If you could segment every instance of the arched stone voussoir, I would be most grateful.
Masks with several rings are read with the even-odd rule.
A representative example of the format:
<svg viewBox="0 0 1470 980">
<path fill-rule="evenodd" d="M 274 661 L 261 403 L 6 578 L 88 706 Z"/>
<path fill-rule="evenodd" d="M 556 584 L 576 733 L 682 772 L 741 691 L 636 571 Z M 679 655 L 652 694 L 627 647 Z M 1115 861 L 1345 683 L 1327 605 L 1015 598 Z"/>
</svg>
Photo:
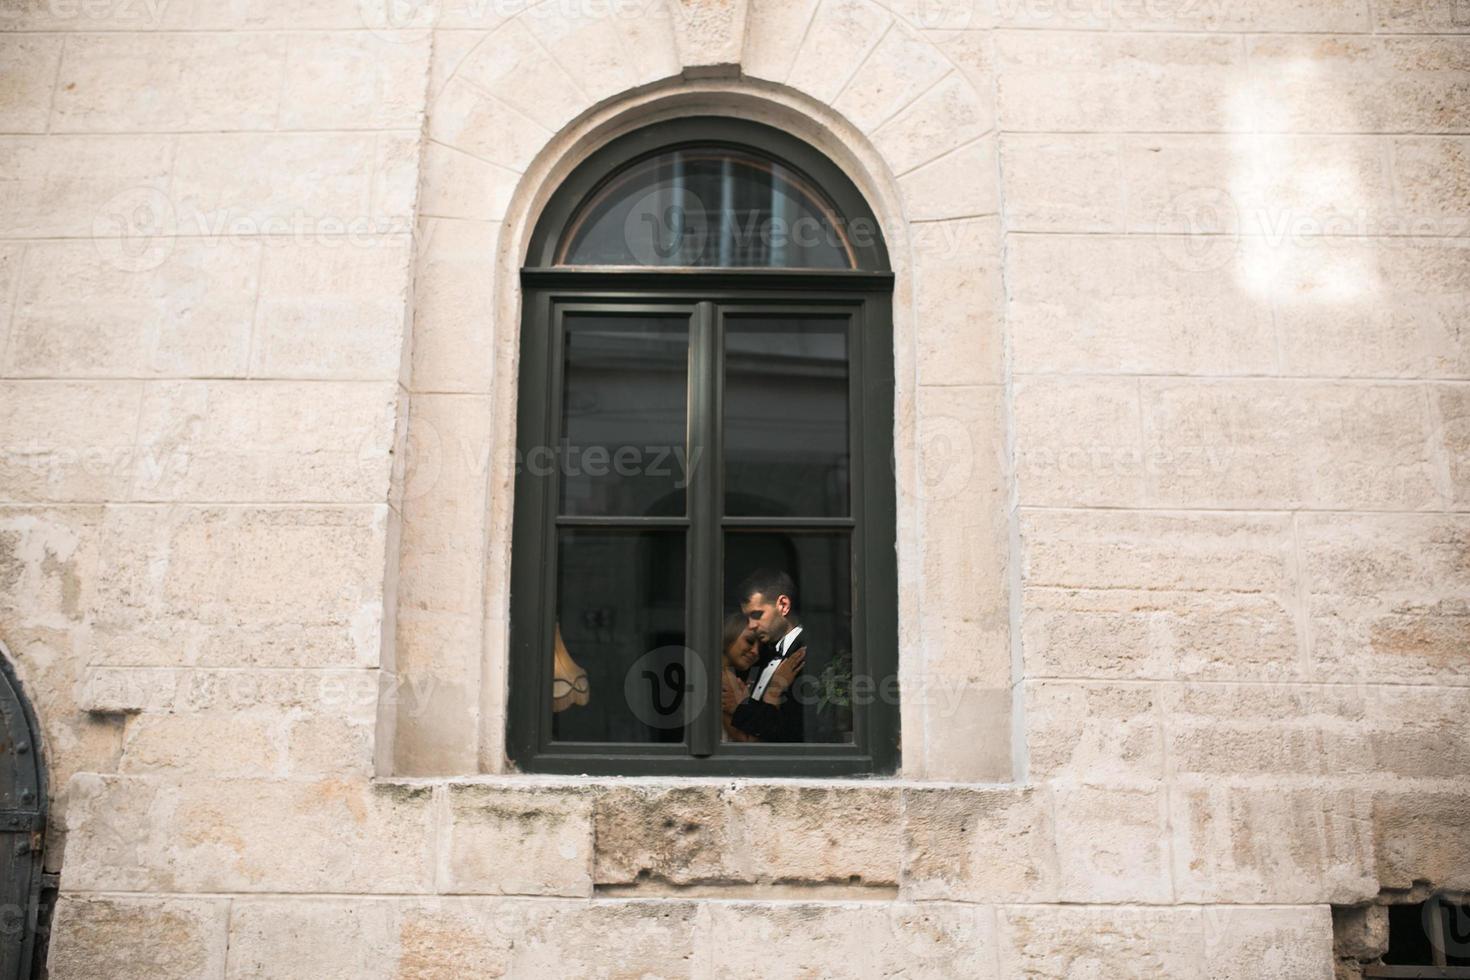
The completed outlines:
<svg viewBox="0 0 1470 980">
<path fill-rule="evenodd" d="M 518 18 L 504 24 L 486 36 L 464 59 L 454 74 L 484 92 L 493 93 L 511 107 L 537 121 L 549 131 L 556 131 L 585 110 L 589 100 L 563 67 L 546 50 L 527 26 Z"/>
</svg>

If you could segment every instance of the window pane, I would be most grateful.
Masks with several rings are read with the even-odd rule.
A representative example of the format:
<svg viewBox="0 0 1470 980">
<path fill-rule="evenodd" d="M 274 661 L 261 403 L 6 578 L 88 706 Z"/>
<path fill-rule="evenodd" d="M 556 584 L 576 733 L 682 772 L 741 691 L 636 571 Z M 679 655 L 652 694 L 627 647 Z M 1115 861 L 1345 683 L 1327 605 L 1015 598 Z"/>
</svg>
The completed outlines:
<svg viewBox="0 0 1470 980">
<path fill-rule="evenodd" d="M 850 237 L 863 244 L 877 229 L 847 228 L 824 196 L 798 172 L 772 159 L 719 147 L 691 147 L 663 152 L 635 163 L 605 182 L 579 209 L 572 221 L 558 261 L 565 265 L 846 268 L 854 267 Z"/>
<path fill-rule="evenodd" d="M 565 317 L 565 357 L 561 443 L 554 451 L 527 451 L 523 466 L 556 465 L 560 470 L 560 511 L 566 515 L 682 515 L 685 509 L 686 465 L 688 322 L 685 316 L 618 316 L 570 314 Z"/>
<path fill-rule="evenodd" d="M 552 687 L 553 739 L 560 741 L 647 743 L 683 741 L 684 699 L 691 689 L 704 690 L 685 674 L 685 540 L 683 531 L 561 530 L 558 534 L 556 632 L 560 639 L 549 653 L 554 663 Z"/>
<path fill-rule="evenodd" d="M 883 686 L 853 674 L 851 540 L 849 533 L 811 532 L 729 531 L 725 536 L 724 599 L 727 617 L 721 666 L 723 690 L 734 695 L 721 700 L 725 741 L 760 742 L 851 743 L 854 706 L 881 694 Z M 782 697 L 773 697 L 771 674 L 780 669 L 782 658 L 803 649 L 801 668 Z M 743 593 L 752 587 L 752 578 L 766 583 L 759 599 Z M 784 591 L 792 601 L 783 615 L 777 594 Z M 745 615 L 745 629 L 740 631 L 739 615 Z M 751 613 L 760 618 L 752 625 Z"/>
<path fill-rule="evenodd" d="M 848 319 L 839 317 L 773 317 L 731 316 L 725 322 L 725 385 L 724 408 L 725 513 L 732 516 L 847 516 L 849 512 L 849 450 Z"/>
</svg>

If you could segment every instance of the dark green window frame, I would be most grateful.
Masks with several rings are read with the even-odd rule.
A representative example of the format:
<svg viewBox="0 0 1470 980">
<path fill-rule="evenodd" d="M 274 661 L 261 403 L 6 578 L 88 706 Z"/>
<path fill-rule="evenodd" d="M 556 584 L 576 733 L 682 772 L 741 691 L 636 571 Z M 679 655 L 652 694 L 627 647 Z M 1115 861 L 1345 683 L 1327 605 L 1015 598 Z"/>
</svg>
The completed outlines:
<svg viewBox="0 0 1470 980">
<path fill-rule="evenodd" d="M 511 572 L 507 753 L 521 771 L 629 775 L 851 776 L 893 774 L 899 763 L 896 532 L 893 454 L 894 380 L 891 301 L 893 280 L 874 216 L 855 186 L 824 156 L 789 134 L 752 122 L 722 118 L 692 118 L 652 125 L 611 142 L 581 164 L 553 195 L 532 237 L 523 286 L 517 433 L 518 459 L 535 447 L 557 444 L 562 391 L 561 318 L 566 310 L 609 314 L 666 312 L 689 316 L 688 453 L 700 452 L 711 464 L 692 467 L 684 517 L 559 518 L 557 475 L 520 467 L 516 473 Z M 675 527 L 686 531 L 687 594 L 686 645 L 705 660 L 706 697 L 684 699 L 712 707 L 685 720 L 684 742 L 649 744 L 552 742 L 551 675 L 557 529 L 567 527 Z M 831 271 L 753 268 L 601 268 L 555 266 L 556 251 L 579 204 L 610 174 L 654 151 L 695 142 L 762 152 L 796 168 L 827 194 L 843 219 L 873 230 L 854 250 L 857 268 Z M 750 744 L 722 742 L 718 706 L 723 532 L 735 528 L 797 531 L 842 529 L 852 533 L 853 675 L 871 678 L 871 697 L 855 700 L 852 743 Z M 839 315 L 850 317 L 849 386 L 851 509 L 847 518 L 722 517 L 720 439 L 724 315 L 752 313 Z"/>
</svg>

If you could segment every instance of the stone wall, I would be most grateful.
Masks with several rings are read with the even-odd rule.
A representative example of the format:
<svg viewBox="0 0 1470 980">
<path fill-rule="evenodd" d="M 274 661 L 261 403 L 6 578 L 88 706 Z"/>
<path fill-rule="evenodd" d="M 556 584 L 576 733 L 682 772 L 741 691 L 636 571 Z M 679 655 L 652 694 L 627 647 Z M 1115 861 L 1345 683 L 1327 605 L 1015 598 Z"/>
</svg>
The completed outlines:
<svg viewBox="0 0 1470 980">
<path fill-rule="evenodd" d="M 1459 0 L 748 0 L 408 4 L 175 0 L 28 0 L 0 12 L 0 633 L 42 716 L 55 796 L 48 862 L 63 873 L 51 966 L 62 977 L 597 975 L 1331 976 L 1331 904 L 1358 904 L 1417 882 L 1470 889 L 1470 347 L 1462 327 L 1470 307 L 1470 13 Z M 539 204 L 586 151 L 641 120 L 694 111 L 735 112 L 780 123 L 814 142 L 855 177 L 883 223 L 896 268 L 903 778 L 867 782 L 547 779 L 504 772 L 504 646 L 518 301 L 514 273 Z"/>
</svg>

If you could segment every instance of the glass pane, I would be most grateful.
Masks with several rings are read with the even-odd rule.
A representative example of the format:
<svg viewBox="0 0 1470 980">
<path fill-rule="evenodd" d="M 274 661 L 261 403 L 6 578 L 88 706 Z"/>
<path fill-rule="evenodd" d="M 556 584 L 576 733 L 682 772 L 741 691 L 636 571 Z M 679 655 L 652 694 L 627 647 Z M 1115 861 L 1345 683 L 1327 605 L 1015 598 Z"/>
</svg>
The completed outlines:
<svg viewBox="0 0 1470 980">
<path fill-rule="evenodd" d="M 559 530 L 555 636 L 553 644 L 552 731 L 553 740 L 634 743 L 682 742 L 685 699 L 691 690 L 704 691 L 685 672 L 685 540 L 683 531 Z"/>
<path fill-rule="evenodd" d="M 570 314 L 565 317 L 565 347 L 561 442 L 554 450 L 528 451 L 522 465 L 560 468 L 560 512 L 565 515 L 684 515 L 688 468 L 686 449 L 688 324 L 686 316 L 618 316 Z"/>
<path fill-rule="evenodd" d="M 823 194 L 796 171 L 772 159 L 719 147 L 693 147 L 663 152 L 633 164 L 604 183 L 580 208 L 569 225 L 568 238 L 559 251 L 559 265 L 850 268 L 855 266 L 850 238 L 863 245 L 877 229 L 847 228 Z"/>
<path fill-rule="evenodd" d="M 847 516 L 849 512 L 849 409 L 847 319 L 840 317 L 771 317 L 731 316 L 725 322 L 725 389 L 724 404 L 725 514 L 732 516 Z"/>
<path fill-rule="evenodd" d="M 853 674 L 851 540 L 847 532 L 730 531 L 725 534 L 724 599 L 726 613 L 722 662 L 722 724 L 725 741 L 758 742 L 852 743 L 854 707 L 883 694 L 882 685 Z"/>
</svg>

